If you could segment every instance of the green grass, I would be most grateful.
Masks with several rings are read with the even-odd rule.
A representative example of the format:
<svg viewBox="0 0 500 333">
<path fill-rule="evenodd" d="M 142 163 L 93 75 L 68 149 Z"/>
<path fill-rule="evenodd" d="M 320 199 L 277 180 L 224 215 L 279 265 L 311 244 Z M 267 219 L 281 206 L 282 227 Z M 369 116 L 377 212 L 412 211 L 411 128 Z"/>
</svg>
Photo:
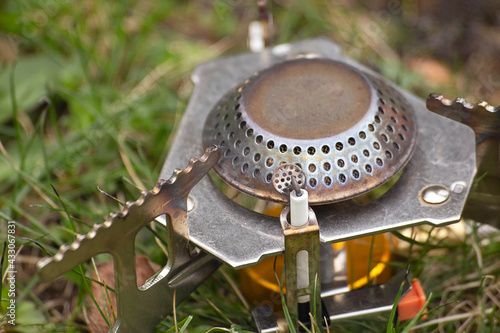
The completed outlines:
<svg viewBox="0 0 500 333">
<path fill-rule="evenodd" d="M 201 62 L 246 50 L 246 28 L 256 12 L 253 1 L 224 0 L 191 2 L 179 1 L 111 1 L 21 0 L 2 2 L 0 14 L 0 185 L 0 241 L 6 240 L 7 221 L 16 220 L 17 278 L 17 332 L 86 331 L 84 309 L 88 307 L 89 285 L 95 282 L 83 277 L 84 272 L 90 273 L 94 267 L 86 264 L 53 283 L 41 283 L 33 268 L 37 258 L 55 253 L 60 245 L 71 243 L 77 233 L 84 233 L 110 213 L 121 209 L 121 203 L 138 197 L 142 189 L 151 189 L 155 184 L 177 125 L 187 104 L 193 86 L 189 78 L 194 67 Z M 445 91 L 450 95 L 473 96 L 487 85 L 478 81 L 467 57 L 459 53 L 452 59 L 441 56 L 412 29 L 417 6 L 411 2 L 402 4 L 402 14 L 396 11 L 386 15 L 387 7 L 372 8 L 340 2 L 333 4 L 318 0 L 308 2 L 295 0 L 273 3 L 273 11 L 278 43 L 325 35 L 340 43 L 345 53 L 380 72 L 390 79 L 424 98 L 430 91 Z M 480 239 L 473 227 L 471 233 L 455 242 L 436 237 L 437 231 L 423 230 L 429 237 L 422 242 L 412 241 L 409 250 L 402 254 L 412 265 L 427 291 L 433 293 L 427 321 L 412 322 L 424 332 L 435 331 L 439 325 L 449 333 L 461 328 L 487 332 L 498 330 L 499 251 L 499 238 Z M 248 306 L 238 296 L 235 271 L 224 267 L 200 287 L 176 312 L 177 330 L 193 332 L 254 330 Z M 411 59 L 439 59 L 451 73 L 448 82 L 430 81 L 410 70 Z M 381 331 L 387 328 L 387 316 L 334 324 L 333 331 Z M 161 265 L 165 259 L 162 249 L 154 242 L 154 231 L 144 233 L 136 248 Z M 173 316 L 168 316 L 158 327 L 159 331 L 176 331 Z M 7 304 L 7 282 L 3 279 L 0 317 L 5 313 Z M 113 315 L 105 308 L 100 308 L 103 318 L 112 323 Z M 486 90 L 491 103 L 498 103 L 497 95 Z M 462 315 L 461 319 L 446 321 L 455 315 Z M 103 194 L 99 189 L 111 195 L 115 200 Z M 434 320 L 436 324 L 423 327 Z"/>
</svg>

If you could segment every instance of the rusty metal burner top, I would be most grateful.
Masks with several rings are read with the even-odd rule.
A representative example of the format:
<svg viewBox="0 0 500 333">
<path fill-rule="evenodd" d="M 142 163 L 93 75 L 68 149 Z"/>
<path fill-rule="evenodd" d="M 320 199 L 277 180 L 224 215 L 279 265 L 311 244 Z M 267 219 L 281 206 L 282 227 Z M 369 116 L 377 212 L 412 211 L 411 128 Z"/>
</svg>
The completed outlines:
<svg viewBox="0 0 500 333">
<path fill-rule="evenodd" d="M 357 124 L 366 113 L 370 105 L 370 88 L 362 76 L 343 66 L 332 66 L 331 62 L 319 61 L 296 61 L 277 65 L 267 72 L 261 74 L 247 86 L 243 92 L 248 117 L 264 130 L 277 136 L 294 140 L 310 140 L 327 138 L 342 133 Z"/>
<path fill-rule="evenodd" d="M 203 132 L 203 144 L 205 148 L 213 144 L 221 148 L 223 155 L 214 170 L 225 182 L 246 193 L 265 200 L 286 202 L 285 196 L 275 191 L 271 183 L 274 170 L 282 163 L 294 163 L 302 169 L 306 177 L 310 204 L 330 203 L 351 198 L 369 191 L 387 181 L 405 166 L 412 154 L 416 143 L 416 122 L 413 109 L 396 90 L 381 80 L 341 62 L 324 59 L 299 59 L 280 63 L 255 74 L 222 98 L 208 115 Z"/>
</svg>

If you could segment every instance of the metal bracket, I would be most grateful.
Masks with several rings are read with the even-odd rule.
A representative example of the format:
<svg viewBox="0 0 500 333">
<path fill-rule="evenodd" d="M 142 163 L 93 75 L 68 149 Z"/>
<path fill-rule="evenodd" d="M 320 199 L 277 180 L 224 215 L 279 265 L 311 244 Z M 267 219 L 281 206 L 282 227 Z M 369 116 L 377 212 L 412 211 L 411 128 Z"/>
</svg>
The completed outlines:
<svg viewBox="0 0 500 333">
<path fill-rule="evenodd" d="M 309 207 L 308 222 L 303 226 L 297 227 L 290 224 L 287 220 L 287 216 L 290 211 L 290 207 L 286 206 L 281 212 L 280 219 L 285 238 L 285 270 L 286 292 L 286 304 L 296 330 L 298 332 L 298 326 L 299 312 L 298 303 L 309 304 L 309 311 L 313 316 L 318 327 L 321 331 L 322 325 L 321 290 L 320 271 L 320 252 L 319 227 L 313 210 Z M 304 285 L 299 285 L 297 277 L 297 264 L 298 254 L 302 251 L 306 251 L 308 259 L 308 282 Z"/>
<path fill-rule="evenodd" d="M 478 175 L 483 179 L 475 187 L 468 199 L 464 212 L 464 216 L 500 228 L 500 195 L 499 191 L 500 187 L 500 106 L 493 106 L 484 101 L 473 104 L 462 98 L 457 98 L 453 100 L 447 99 L 443 95 L 435 94 L 430 94 L 427 99 L 426 104 L 428 109 L 436 113 L 446 117 L 460 122 L 472 128 L 476 135 L 476 159 L 478 170 Z"/>
<path fill-rule="evenodd" d="M 189 236 L 187 206 L 188 194 L 195 184 L 199 182 L 218 160 L 221 152 L 215 147 L 207 149 L 204 155 L 198 160 L 192 159 L 184 170 L 176 170 L 168 181 L 161 180 L 153 190 L 145 193 L 135 202 L 128 202 L 122 212 L 111 214 L 103 224 L 96 224 L 87 235 L 78 235 L 77 239 L 69 246 L 62 246 L 57 254 L 53 257 L 40 260 L 36 265 L 42 280 L 51 280 L 101 253 L 108 253 L 113 256 L 115 276 L 115 288 L 117 299 L 117 318 L 111 332 L 152 332 L 159 322 L 172 311 L 175 305 L 173 301 L 175 293 L 176 302 L 179 303 L 186 298 L 209 276 L 219 267 L 220 263 L 208 254 L 201 252 L 194 254 L 189 250 Z M 169 218 L 165 226 L 168 239 L 168 262 L 155 277 L 147 281 L 144 285 L 137 288 L 134 243 L 137 233 L 147 224 L 164 214 Z"/>
</svg>

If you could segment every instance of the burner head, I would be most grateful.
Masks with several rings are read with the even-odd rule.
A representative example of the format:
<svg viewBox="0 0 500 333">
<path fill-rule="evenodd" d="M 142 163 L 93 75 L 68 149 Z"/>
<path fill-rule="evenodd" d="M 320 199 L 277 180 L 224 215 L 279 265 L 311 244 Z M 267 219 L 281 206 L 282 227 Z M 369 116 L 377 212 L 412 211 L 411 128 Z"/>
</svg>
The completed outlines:
<svg viewBox="0 0 500 333">
<path fill-rule="evenodd" d="M 282 163 L 293 163 L 300 167 L 306 175 L 310 204 L 330 203 L 351 198 L 367 192 L 384 183 L 401 170 L 409 160 L 416 144 L 416 122 L 414 113 L 401 94 L 381 80 L 359 71 L 344 63 L 325 59 L 299 59 L 280 63 L 255 74 L 222 98 L 208 115 L 203 132 L 203 144 L 205 148 L 213 144 L 221 148 L 223 155 L 214 170 L 225 182 L 246 193 L 265 200 L 286 202 L 286 197 L 275 190 L 272 184 L 273 171 Z"/>
</svg>

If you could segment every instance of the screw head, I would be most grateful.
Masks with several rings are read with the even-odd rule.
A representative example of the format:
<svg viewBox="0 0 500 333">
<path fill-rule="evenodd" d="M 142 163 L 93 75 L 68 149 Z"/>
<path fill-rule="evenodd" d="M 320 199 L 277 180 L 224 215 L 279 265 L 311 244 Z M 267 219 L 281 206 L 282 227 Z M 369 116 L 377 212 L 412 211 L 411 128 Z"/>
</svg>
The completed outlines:
<svg viewBox="0 0 500 333">
<path fill-rule="evenodd" d="M 451 185 L 451 191 L 458 194 L 462 193 L 466 188 L 466 183 L 462 181 L 457 181 Z"/>
</svg>

